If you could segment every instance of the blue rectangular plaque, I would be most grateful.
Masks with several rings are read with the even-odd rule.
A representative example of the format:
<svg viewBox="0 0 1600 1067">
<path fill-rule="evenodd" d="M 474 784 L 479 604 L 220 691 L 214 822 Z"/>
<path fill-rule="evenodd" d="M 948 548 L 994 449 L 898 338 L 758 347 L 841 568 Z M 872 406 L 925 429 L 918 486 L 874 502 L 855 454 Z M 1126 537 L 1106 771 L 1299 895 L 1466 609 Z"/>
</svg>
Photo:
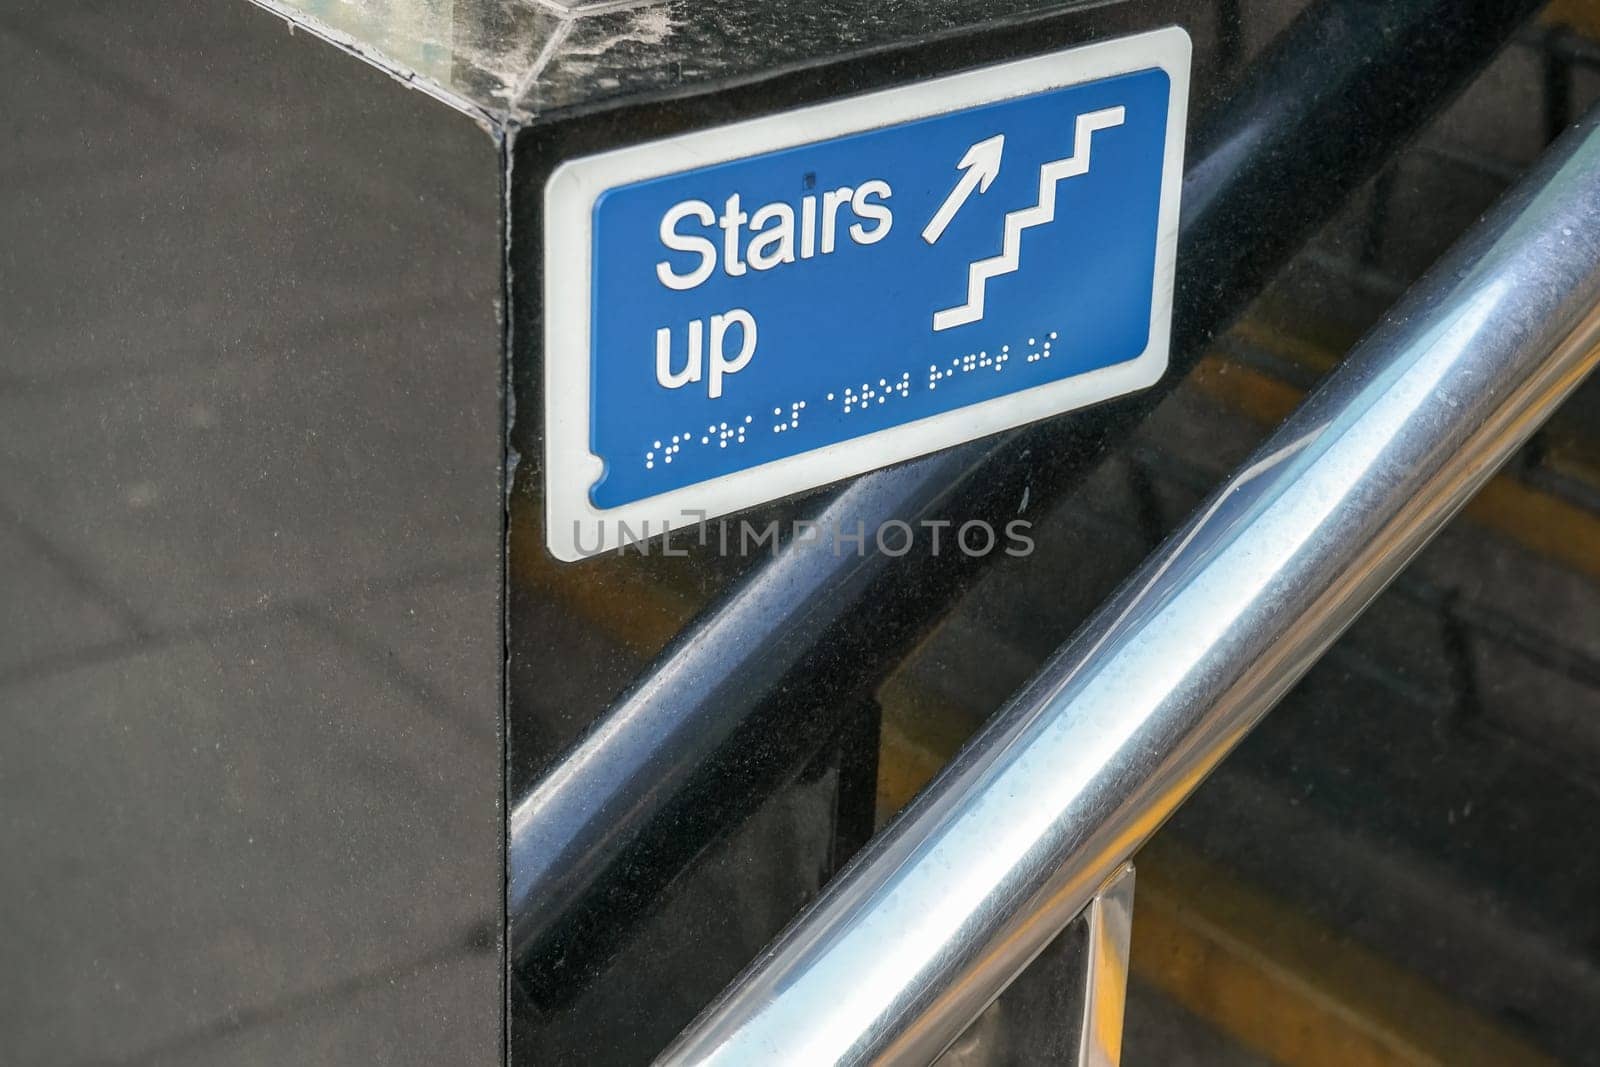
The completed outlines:
<svg viewBox="0 0 1600 1067">
<path fill-rule="evenodd" d="M 1189 57 L 1188 36 L 1171 28 L 575 160 L 557 169 L 546 189 L 546 383 L 548 541 L 558 558 L 574 559 L 1150 385 L 1166 368 Z"/>
</svg>

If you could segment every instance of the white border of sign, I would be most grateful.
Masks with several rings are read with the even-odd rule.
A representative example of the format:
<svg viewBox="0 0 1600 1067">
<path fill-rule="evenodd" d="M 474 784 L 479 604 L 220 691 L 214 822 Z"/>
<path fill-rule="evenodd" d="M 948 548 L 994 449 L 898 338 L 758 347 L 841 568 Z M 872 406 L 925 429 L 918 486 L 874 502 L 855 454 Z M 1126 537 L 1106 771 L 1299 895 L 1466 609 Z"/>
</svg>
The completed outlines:
<svg viewBox="0 0 1600 1067">
<path fill-rule="evenodd" d="M 557 558 L 570 562 L 620 546 L 619 524 L 644 537 L 740 510 L 1147 387 L 1159 379 L 1167 367 L 1192 43 L 1182 27 L 1167 28 L 686 134 L 569 161 L 552 173 L 545 190 L 544 346 L 546 543 Z M 1153 67 L 1165 70 L 1171 83 L 1161 190 L 1149 345 L 1139 358 L 857 437 L 606 510 L 594 507 L 587 494 L 604 467 L 589 448 L 591 255 L 594 207 L 601 193 L 618 186 Z"/>
</svg>

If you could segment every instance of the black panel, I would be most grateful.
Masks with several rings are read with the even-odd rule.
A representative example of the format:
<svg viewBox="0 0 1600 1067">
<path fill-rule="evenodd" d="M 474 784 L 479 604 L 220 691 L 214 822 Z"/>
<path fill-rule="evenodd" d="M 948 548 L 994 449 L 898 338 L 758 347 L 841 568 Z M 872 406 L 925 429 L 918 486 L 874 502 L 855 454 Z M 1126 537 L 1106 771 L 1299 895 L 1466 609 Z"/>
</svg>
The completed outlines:
<svg viewBox="0 0 1600 1067">
<path fill-rule="evenodd" d="M 500 1044 L 499 598 L 500 546 L 499 150 L 494 140 L 461 116 L 238 0 L 130 5 L 12 0 L 0 14 L 0 832 L 0 1059 L 10 1063 L 492 1062 Z"/>
</svg>

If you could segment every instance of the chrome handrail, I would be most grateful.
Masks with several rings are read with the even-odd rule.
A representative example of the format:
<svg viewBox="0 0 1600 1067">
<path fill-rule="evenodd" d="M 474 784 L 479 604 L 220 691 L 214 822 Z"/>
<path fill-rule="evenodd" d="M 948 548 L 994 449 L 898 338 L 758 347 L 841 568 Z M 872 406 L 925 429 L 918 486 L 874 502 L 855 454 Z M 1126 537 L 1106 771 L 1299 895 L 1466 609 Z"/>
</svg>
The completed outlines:
<svg viewBox="0 0 1600 1067">
<path fill-rule="evenodd" d="M 1140 570 L 742 977 L 661 1056 L 669 1064 L 930 1063 L 1074 916 L 1421 547 L 1600 360 L 1600 130 L 1593 112 L 1422 280 L 1343 364 Z"/>
</svg>

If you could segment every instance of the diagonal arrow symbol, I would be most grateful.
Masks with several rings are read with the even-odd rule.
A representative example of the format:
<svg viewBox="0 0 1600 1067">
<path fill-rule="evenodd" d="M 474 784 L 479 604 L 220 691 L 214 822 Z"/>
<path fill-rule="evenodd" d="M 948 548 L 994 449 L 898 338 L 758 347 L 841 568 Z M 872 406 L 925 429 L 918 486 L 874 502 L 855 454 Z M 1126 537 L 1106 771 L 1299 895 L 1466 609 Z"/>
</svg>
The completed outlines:
<svg viewBox="0 0 1600 1067">
<path fill-rule="evenodd" d="M 1001 134 L 972 144 L 956 166 L 963 171 L 962 177 L 922 232 L 923 239 L 931 245 L 938 240 L 965 202 L 975 190 L 979 193 L 985 193 L 999 173 L 1005 137 Z"/>
</svg>

